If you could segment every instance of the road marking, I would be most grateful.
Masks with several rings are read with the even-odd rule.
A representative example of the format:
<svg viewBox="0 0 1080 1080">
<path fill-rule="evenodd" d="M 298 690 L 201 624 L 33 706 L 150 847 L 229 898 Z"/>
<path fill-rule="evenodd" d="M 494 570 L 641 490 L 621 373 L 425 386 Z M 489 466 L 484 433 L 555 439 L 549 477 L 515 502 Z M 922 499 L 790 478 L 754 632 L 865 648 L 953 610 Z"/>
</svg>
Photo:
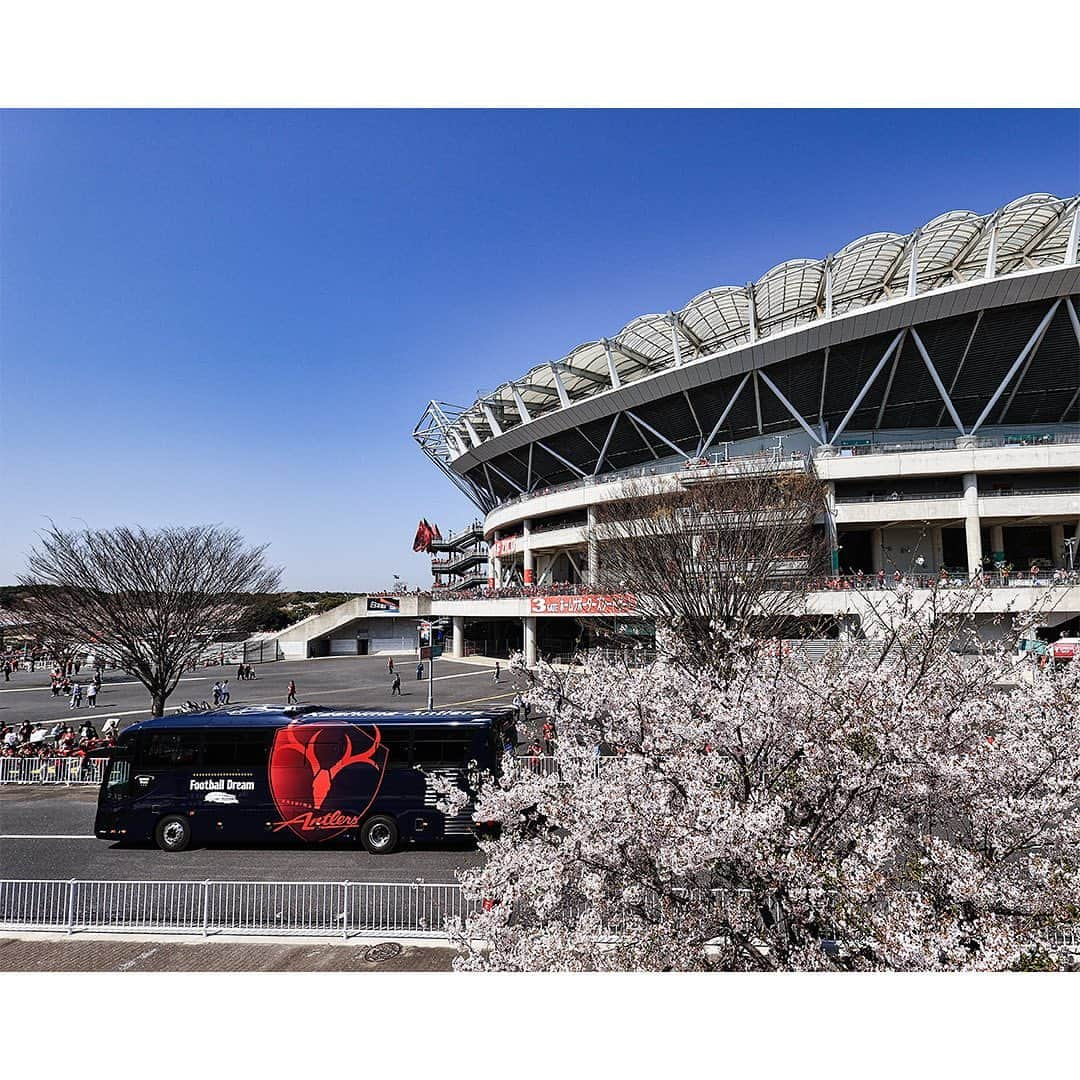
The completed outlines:
<svg viewBox="0 0 1080 1080">
<path fill-rule="evenodd" d="M 376 691 L 382 689 L 382 686 L 363 686 L 334 690 L 319 690 L 317 696 L 321 697 L 336 694 L 355 693 L 363 691 Z M 432 681 L 437 682 L 484 674 L 483 671 L 469 672 L 435 677 Z M 415 685 L 424 686 L 430 680 L 426 679 L 415 680 Z M 412 682 L 403 680 L 403 686 L 412 685 Z"/>
<path fill-rule="evenodd" d="M 511 693 L 515 693 L 518 691 L 510 690 L 502 693 L 460 702 L 447 703 L 445 706 L 436 706 L 439 708 L 456 709 L 460 706 L 495 700 L 502 698 L 509 697 Z M 418 709 L 414 712 L 425 711 L 427 709 Z"/>
<path fill-rule="evenodd" d="M 146 950 L 135 957 L 129 959 L 118 965 L 117 971 L 125 971 L 129 970 L 140 962 L 149 959 L 158 951 L 158 947 L 154 946 Z"/>
<path fill-rule="evenodd" d="M 51 691 L 51 686 L 46 686 L 11 688 L 4 688 L 0 693 L 43 691 Z M 106 688 L 133 686 L 142 686 L 143 684 L 137 680 L 120 682 L 103 682 L 102 687 Z M 199 676 L 195 677 L 182 678 L 179 683 L 204 682 L 216 676 Z M 83 687 L 94 680 L 88 679 L 82 683 Z M 59 693 L 58 697 L 68 697 L 68 695 Z M 220 679 L 221 675 L 216 677 Z"/>
<path fill-rule="evenodd" d="M 63 716 L 50 719 L 33 721 L 34 725 L 41 726 L 59 723 L 70 723 L 82 716 L 91 716 L 100 715 L 106 720 L 112 717 L 139 715 L 149 716 L 149 709 L 143 709 L 124 711 L 118 711 L 101 708 L 96 708 L 92 710 L 75 710 Z"/>
<path fill-rule="evenodd" d="M 87 840 L 98 839 L 92 834 L 0 834 L 0 840 L 54 839 L 61 840 Z"/>
</svg>

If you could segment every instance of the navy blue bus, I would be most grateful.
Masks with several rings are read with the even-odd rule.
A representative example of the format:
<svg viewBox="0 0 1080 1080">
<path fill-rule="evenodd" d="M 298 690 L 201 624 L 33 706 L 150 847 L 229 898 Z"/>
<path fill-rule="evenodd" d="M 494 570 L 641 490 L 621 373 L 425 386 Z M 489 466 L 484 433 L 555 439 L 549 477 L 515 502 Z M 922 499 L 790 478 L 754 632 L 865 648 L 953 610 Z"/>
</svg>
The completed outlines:
<svg viewBox="0 0 1080 1080">
<path fill-rule="evenodd" d="M 338 710 L 321 707 L 248 706 L 203 713 L 181 714 L 135 723 L 123 731 L 111 753 L 99 794 L 95 831 L 97 838 L 113 841 L 155 842 L 163 851 L 178 852 L 192 844 L 245 843 L 288 839 L 319 843 L 335 838 L 356 839 L 371 853 L 390 853 L 403 841 L 431 841 L 474 834 L 471 803 L 481 772 L 497 770 L 510 709 L 408 713 Z M 470 796 L 470 802 L 451 817 L 439 812 L 432 776 L 449 776 Z"/>
</svg>

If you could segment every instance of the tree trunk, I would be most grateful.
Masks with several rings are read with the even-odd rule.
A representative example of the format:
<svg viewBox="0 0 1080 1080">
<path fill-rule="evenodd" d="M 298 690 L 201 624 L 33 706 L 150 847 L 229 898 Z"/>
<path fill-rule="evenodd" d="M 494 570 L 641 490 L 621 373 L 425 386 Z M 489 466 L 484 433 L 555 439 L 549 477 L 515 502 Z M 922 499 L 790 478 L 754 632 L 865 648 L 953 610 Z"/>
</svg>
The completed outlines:
<svg viewBox="0 0 1080 1080">
<path fill-rule="evenodd" d="M 164 715 L 167 695 L 159 692 L 154 692 L 152 695 L 152 715 L 155 717 L 160 717 Z"/>
</svg>

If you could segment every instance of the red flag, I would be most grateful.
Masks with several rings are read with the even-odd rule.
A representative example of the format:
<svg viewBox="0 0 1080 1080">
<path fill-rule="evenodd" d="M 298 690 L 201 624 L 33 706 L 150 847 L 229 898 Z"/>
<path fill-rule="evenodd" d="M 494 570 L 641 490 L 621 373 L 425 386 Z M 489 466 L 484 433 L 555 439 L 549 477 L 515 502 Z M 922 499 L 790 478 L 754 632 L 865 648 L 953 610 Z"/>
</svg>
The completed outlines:
<svg viewBox="0 0 1080 1080">
<path fill-rule="evenodd" d="M 416 552 L 425 552 L 430 551 L 430 546 L 432 538 L 431 530 L 426 521 L 422 519 L 418 525 L 412 549 Z"/>
<path fill-rule="evenodd" d="M 431 527 L 433 531 L 433 540 L 443 540 L 442 536 L 437 524 Z"/>
</svg>

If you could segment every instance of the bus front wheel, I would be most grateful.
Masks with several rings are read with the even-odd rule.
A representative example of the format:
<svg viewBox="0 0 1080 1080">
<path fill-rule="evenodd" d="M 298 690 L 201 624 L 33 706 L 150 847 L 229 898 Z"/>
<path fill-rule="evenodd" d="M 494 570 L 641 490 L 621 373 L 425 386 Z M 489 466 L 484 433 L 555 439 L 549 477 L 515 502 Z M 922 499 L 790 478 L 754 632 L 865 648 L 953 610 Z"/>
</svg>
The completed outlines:
<svg viewBox="0 0 1080 1080">
<path fill-rule="evenodd" d="M 163 818 L 159 821 L 155 830 L 155 838 L 157 845 L 161 850 L 169 852 L 180 852 L 187 848 L 191 839 L 191 828 L 187 819 L 177 815 L 171 815 Z"/>
<path fill-rule="evenodd" d="M 375 815 L 365 821 L 361 829 L 360 839 L 365 849 L 371 854 L 383 854 L 391 852 L 396 848 L 399 836 L 398 828 L 394 819 L 386 815 Z"/>
</svg>

